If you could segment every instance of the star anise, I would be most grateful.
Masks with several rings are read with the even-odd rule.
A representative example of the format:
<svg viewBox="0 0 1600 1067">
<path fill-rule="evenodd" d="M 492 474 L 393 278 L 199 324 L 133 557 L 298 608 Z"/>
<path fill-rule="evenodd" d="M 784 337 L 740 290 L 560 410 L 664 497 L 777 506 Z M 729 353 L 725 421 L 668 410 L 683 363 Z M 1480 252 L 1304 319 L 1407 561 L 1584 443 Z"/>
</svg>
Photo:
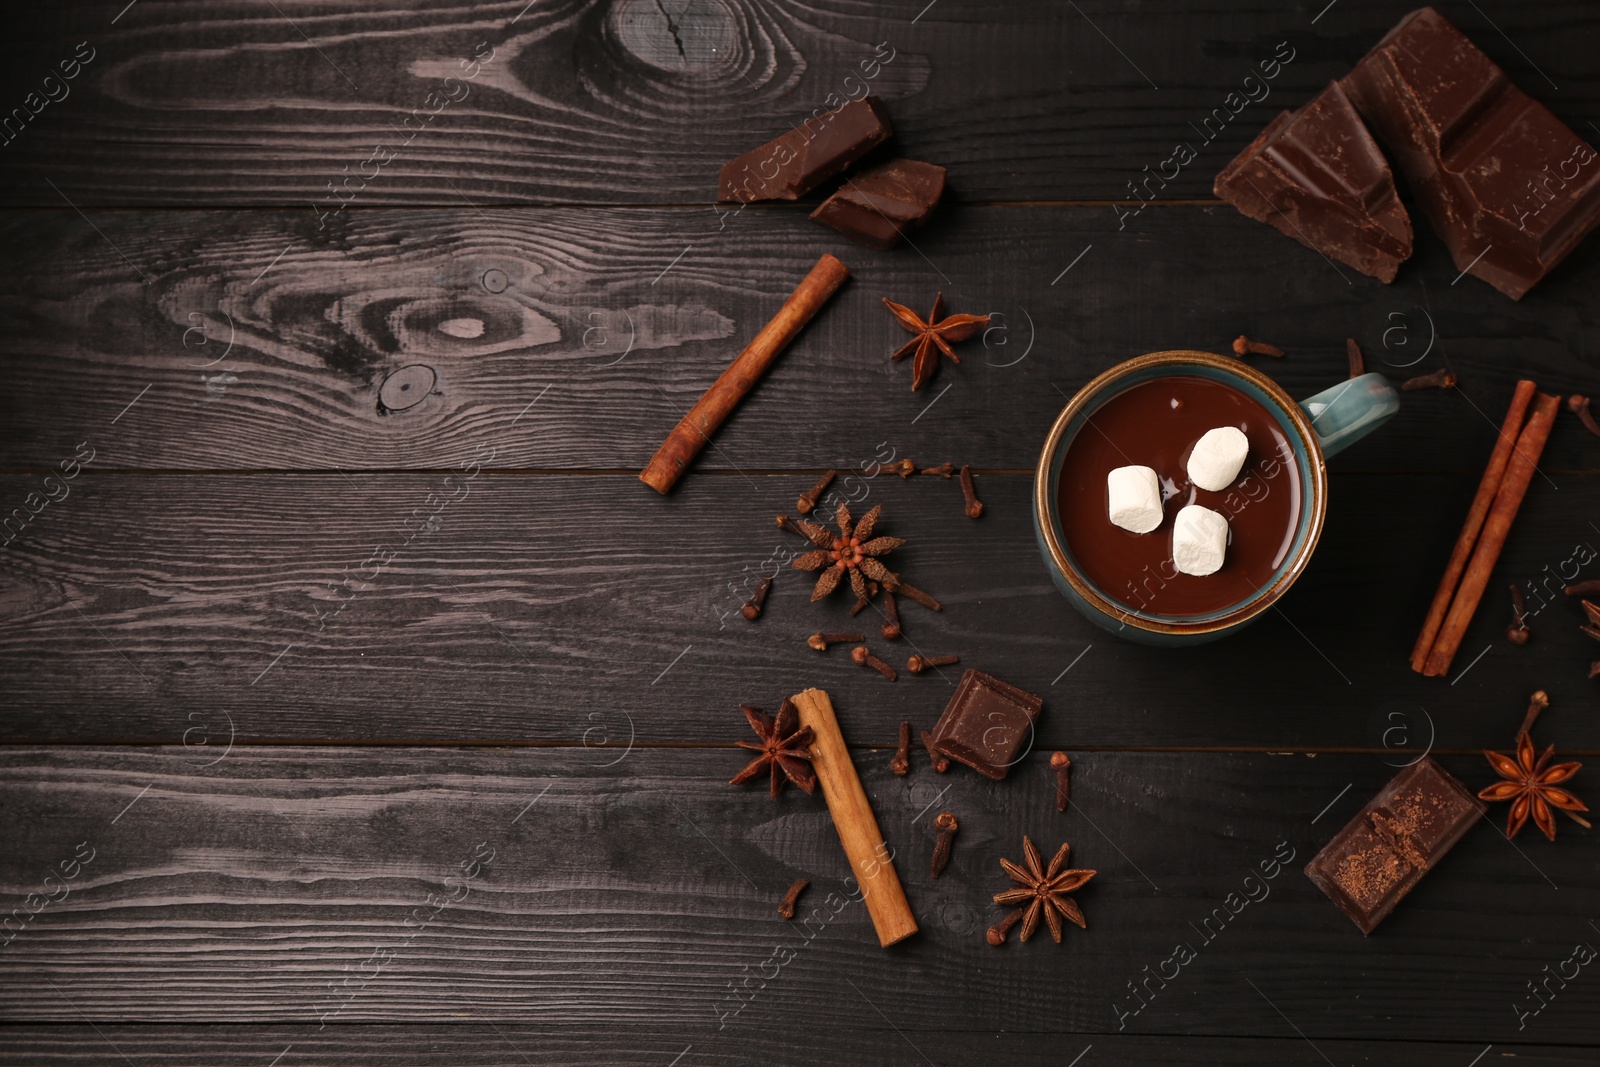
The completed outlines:
<svg viewBox="0 0 1600 1067">
<path fill-rule="evenodd" d="M 1600 605 L 1586 598 L 1580 602 L 1586 614 L 1587 624 L 1580 628 L 1582 632 L 1596 640 L 1600 640 Z M 1600 675 L 1600 659 L 1591 663 L 1588 677 L 1592 679 Z"/>
<path fill-rule="evenodd" d="M 960 360 L 950 343 L 966 340 L 990 322 L 990 316 L 963 314 L 941 318 L 943 310 L 943 299 L 940 291 L 926 321 L 906 307 L 883 297 L 883 302 L 903 327 L 916 336 L 889 358 L 898 361 L 915 352 L 912 389 L 917 391 L 932 378 L 938 366 L 938 352 L 942 352 L 958 364 Z"/>
<path fill-rule="evenodd" d="M 1009 877 L 1020 887 L 995 894 L 994 903 L 1002 905 L 1024 905 L 1020 940 L 1026 942 L 1037 929 L 1041 916 L 1045 919 L 1056 942 L 1062 941 L 1062 916 L 1083 928 L 1087 927 L 1081 908 L 1067 894 L 1078 890 L 1095 875 L 1096 870 L 1066 869 L 1070 846 L 1064 842 L 1046 869 L 1043 865 L 1040 852 L 1027 835 L 1023 842 L 1026 869 L 1002 857 L 1000 864 Z"/>
<path fill-rule="evenodd" d="M 814 602 L 832 593 L 846 575 L 859 600 L 865 601 L 868 597 L 867 577 L 879 582 L 899 579 L 877 558 L 904 544 L 904 539 L 884 536 L 872 537 L 882 511 L 882 505 L 875 505 L 852 527 L 852 517 L 847 505 L 841 502 L 836 513 L 839 534 L 830 533 L 826 528 L 804 520 L 793 520 L 795 525 L 818 548 L 793 560 L 794 568 L 809 571 L 821 571 L 810 598 Z"/>
<path fill-rule="evenodd" d="M 1589 810 L 1576 796 L 1558 785 L 1573 777 L 1582 767 L 1577 761 L 1551 765 L 1556 746 L 1550 745 L 1536 758 L 1530 731 L 1539 714 L 1550 702 L 1542 690 L 1534 693 L 1516 741 L 1516 759 L 1486 749 L 1484 754 L 1493 768 L 1504 780 L 1484 788 L 1478 795 L 1480 799 L 1491 801 L 1511 801 L 1506 830 L 1507 838 L 1514 838 L 1531 815 L 1538 828 L 1553 842 L 1557 833 L 1552 807 L 1563 811 L 1585 828 L 1591 824 L 1575 813 Z"/>
<path fill-rule="evenodd" d="M 775 799 L 780 793 L 786 780 L 792 782 L 809 795 L 815 790 L 816 779 L 809 762 L 812 758 L 808 748 L 815 738 L 811 727 L 798 728 L 798 713 L 791 700 L 785 698 L 775 720 L 759 707 L 740 705 L 752 728 L 760 739 L 760 743 L 738 740 L 735 745 L 761 753 L 729 782 L 736 785 L 752 781 L 770 768 L 771 794 Z"/>
</svg>

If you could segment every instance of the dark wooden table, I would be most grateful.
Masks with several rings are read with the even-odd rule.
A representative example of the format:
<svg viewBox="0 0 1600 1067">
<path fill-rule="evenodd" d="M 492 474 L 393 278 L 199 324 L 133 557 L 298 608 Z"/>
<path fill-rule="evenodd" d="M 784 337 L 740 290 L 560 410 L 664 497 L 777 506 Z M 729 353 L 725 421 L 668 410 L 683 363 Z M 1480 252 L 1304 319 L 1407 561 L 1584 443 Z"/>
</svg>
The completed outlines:
<svg viewBox="0 0 1600 1067">
<path fill-rule="evenodd" d="M 1492 779 L 1479 749 L 1507 746 L 1533 688 L 1553 697 L 1538 734 L 1580 757 L 1600 755 L 1590 644 L 1565 599 L 1539 610 L 1526 648 L 1504 641 L 1506 584 L 1548 582 L 1600 547 L 1600 443 L 1564 415 L 1450 680 L 1415 677 L 1405 657 L 1519 375 L 1550 390 L 1600 392 L 1600 241 L 1592 239 L 1520 304 L 1461 277 L 1427 227 L 1393 287 L 1342 269 L 1210 198 L 1211 177 L 1274 115 L 1343 73 L 1408 7 L 1371 0 L 1140 3 L 604 0 L 402 5 L 117 1 L 16 10 L 3 45 L 4 154 L 0 612 L 0 879 L 10 920 L 0 955 L 0 1062 L 8 1064 L 743 1064 L 1032 1062 L 1058 1064 L 1580 1064 L 1600 1056 L 1600 975 L 1541 985 L 1580 945 L 1600 943 L 1595 837 L 1564 821 L 1555 846 L 1530 830 L 1508 844 L 1498 808 L 1366 939 L 1300 873 L 1305 861 L 1402 765 L 1426 749 L 1476 789 Z M 1100 370 L 1145 350 L 1220 347 L 1246 331 L 1290 350 L 1266 369 L 1302 397 L 1344 376 L 1346 336 L 1396 378 L 1449 366 L 1461 387 L 1411 395 L 1390 427 L 1335 459 L 1323 547 L 1282 608 L 1228 642 L 1181 652 L 1136 648 L 1093 629 L 1054 590 L 1032 543 L 1030 468 L 1063 398 Z M 784 569 L 759 623 L 737 614 L 752 581 L 794 546 L 771 523 L 828 466 L 854 472 L 848 492 L 884 507 L 908 572 L 945 601 L 937 616 L 910 605 L 894 657 L 951 651 L 1047 699 L 1036 750 L 1004 782 L 888 769 L 899 721 L 931 725 L 956 674 L 883 679 L 803 640 L 848 622 L 846 598 L 811 606 L 804 577 Z M 807 221 L 805 204 L 719 209 L 711 203 L 717 165 L 863 83 L 888 103 L 904 154 L 949 165 L 951 206 L 906 249 L 871 253 Z M 923 931 L 890 951 L 877 947 L 821 798 L 730 788 L 745 701 L 768 705 L 809 685 L 831 691 Z M 748 400 L 670 499 L 635 478 L 667 431 L 824 250 L 844 258 L 855 277 Z M 1600 11 L 1585 2 L 1484 3 L 1442 9 L 1518 81 L 1582 134 L 1600 136 Z M 1090 928 L 996 951 L 982 937 L 1024 832 L 1101 872 L 1080 895 Z M 994 328 L 915 395 L 881 296 L 924 308 L 941 289 L 953 310 L 994 313 Z M 973 464 L 988 512 L 969 522 L 953 482 L 878 473 L 904 457 Z M 1196 129 L 1264 61 L 1289 52 L 1279 75 L 1208 144 Z M 1135 217 L 1128 187 L 1183 140 L 1199 157 Z M 927 878 L 932 812 L 950 808 L 963 823 L 949 873 Z M 1263 899 L 1218 913 L 1263 862 L 1293 853 Z M 1074 807 L 1058 815 L 1045 755 L 1073 756 Z M 776 919 L 775 901 L 803 873 L 809 925 Z M 1165 986 L 1144 984 L 1181 943 L 1196 954 Z"/>
</svg>

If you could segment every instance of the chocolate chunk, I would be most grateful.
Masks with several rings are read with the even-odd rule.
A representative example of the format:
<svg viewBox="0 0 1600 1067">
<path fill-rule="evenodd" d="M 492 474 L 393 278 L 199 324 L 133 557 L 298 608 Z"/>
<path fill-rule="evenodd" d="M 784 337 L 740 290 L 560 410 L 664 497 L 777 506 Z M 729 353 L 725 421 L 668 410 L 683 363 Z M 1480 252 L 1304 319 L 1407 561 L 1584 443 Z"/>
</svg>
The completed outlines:
<svg viewBox="0 0 1600 1067">
<path fill-rule="evenodd" d="M 1457 266 L 1517 300 L 1561 261 L 1600 220 L 1600 166 L 1595 151 L 1544 107 L 1512 84 L 1505 74 L 1437 11 L 1426 7 L 1407 16 L 1341 81 L 1350 98 L 1395 159 L 1429 221 L 1445 241 Z"/>
<path fill-rule="evenodd" d="M 1282 112 L 1215 178 L 1214 193 L 1249 217 L 1266 222 L 1309 247 L 1384 282 L 1392 282 L 1400 265 L 1412 252 L 1411 222 L 1398 198 L 1390 168 L 1350 101 L 1336 81 L 1297 112 Z"/>
<path fill-rule="evenodd" d="M 869 96 L 813 117 L 771 142 L 731 160 L 721 168 L 718 198 L 722 201 L 748 202 L 777 199 L 790 200 L 799 198 L 845 170 L 890 137 L 893 132 L 886 112 L 877 97 Z"/>
<path fill-rule="evenodd" d="M 1306 874 L 1365 934 L 1369 934 L 1483 814 L 1488 806 L 1428 756 L 1393 778 L 1305 867 Z"/>
<path fill-rule="evenodd" d="M 894 159 L 847 179 L 844 185 L 817 208 L 809 217 L 832 228 L 864 246 L 885 250 L 892 249 L 901 242 L 905 230 L 921 226 L 940 200 L 945 187 L 946 169 L 940 166 L 904 159 Z"/>
<path fill-rule="evenodd" d="M 968 669 L 962 677 L 953 696 L 931 734 L 930 750 L 958 761 L 995 780 L 1004 779 L 1011 765 L 1025 755 L 1042 707 L 1041 698 L 975 669 Z"/>
</svg>

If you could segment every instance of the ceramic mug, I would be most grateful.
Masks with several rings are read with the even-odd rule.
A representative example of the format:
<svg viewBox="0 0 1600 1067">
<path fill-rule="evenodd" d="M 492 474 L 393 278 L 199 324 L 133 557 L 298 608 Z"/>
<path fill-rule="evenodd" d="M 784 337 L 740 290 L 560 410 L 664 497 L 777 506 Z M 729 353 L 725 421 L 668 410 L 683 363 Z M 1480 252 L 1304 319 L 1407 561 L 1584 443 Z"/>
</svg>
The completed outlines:
<svg viewBox="0 0 1600 1067">
<path fill-rule="evenodd" d="M 1034 476 L 1034 524 L 1039 547 L 1056 585 L 1077 610 L 1101 627 L 1136 642 L 1164 646 L 1196 644 L 1226 636 L 1252 621 L 1281 597 L 1304 570 L 1318 542 L 1324 524 L 1327 490 L 1325 459 L 1374 430 L 1399 410 L 1399 395 L 1382 374 L 1370 373 L 1339 383 L 1297 404 L 1271 379 L 1238 359 L 1201 351 L 1175 350 L 1142 355 L 1109 369 L 1080 389 L 1057 417 L 1048 435 Z M 1076 435 L 1105 401 L 1133 385 L 1172 375 L 1195 376 L 1223 383 L 1256 401 L 1275 419 L 1291 447 L 1302 488 L 1300 506 L 1292 547 L 1268 582 L 1244 600 L 1198 616 L 1164 615 L 1132 607 L 1097 588 L 1076 565 L 1066 543 L 1058 510 L 1058 486 L 1064 459 Z"/>
</svg>

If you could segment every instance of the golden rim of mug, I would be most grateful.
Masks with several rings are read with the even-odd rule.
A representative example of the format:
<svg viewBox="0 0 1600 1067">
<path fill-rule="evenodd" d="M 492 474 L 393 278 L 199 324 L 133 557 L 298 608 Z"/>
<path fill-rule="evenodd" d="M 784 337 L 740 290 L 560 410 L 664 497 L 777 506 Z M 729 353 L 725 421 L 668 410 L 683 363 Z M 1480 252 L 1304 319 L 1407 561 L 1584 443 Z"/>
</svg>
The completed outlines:
<svg viewBox="0 0 1600 1067">
<path fill-rule="evenodd" d="M 1151 633 L 1167 635 L 1196 635 L 1228 629 L 1254 618 L 1276 602 L 1304 570 L 1321 536 L 1326 510 L 1326 463 L 1319 439 L 1301 407 L 1270 378 L 1236 358 L 1195 350 L 1169 350 L 1136 356 L 1105 371 L 1081 388 L 1057 416 L 1046 439 L 1035 474 L 1034 499 L 1035 516 L 1053 563 L 1083 600 L 1103 615 Z M 1063 536 L 1051 519 L 1051 462 L 1070 423 L 1109 387 L 1139 371 L 1153 367 L 1177 367 L 1199 365 L 1210 366 L 1253 384 L 1276 403 L 1300 438 L 1311 467 L 1311 484 L 1301 490 L 1312 494 L 1311 525 L 1297 555 L 1266 591 L 1241 607 L 1215 618 L 1190 622 L 1169 622 L 1139 616 L 1133 609 L 1098 594 L 1069 561 L 1062 544 Z"/>
</svg>

